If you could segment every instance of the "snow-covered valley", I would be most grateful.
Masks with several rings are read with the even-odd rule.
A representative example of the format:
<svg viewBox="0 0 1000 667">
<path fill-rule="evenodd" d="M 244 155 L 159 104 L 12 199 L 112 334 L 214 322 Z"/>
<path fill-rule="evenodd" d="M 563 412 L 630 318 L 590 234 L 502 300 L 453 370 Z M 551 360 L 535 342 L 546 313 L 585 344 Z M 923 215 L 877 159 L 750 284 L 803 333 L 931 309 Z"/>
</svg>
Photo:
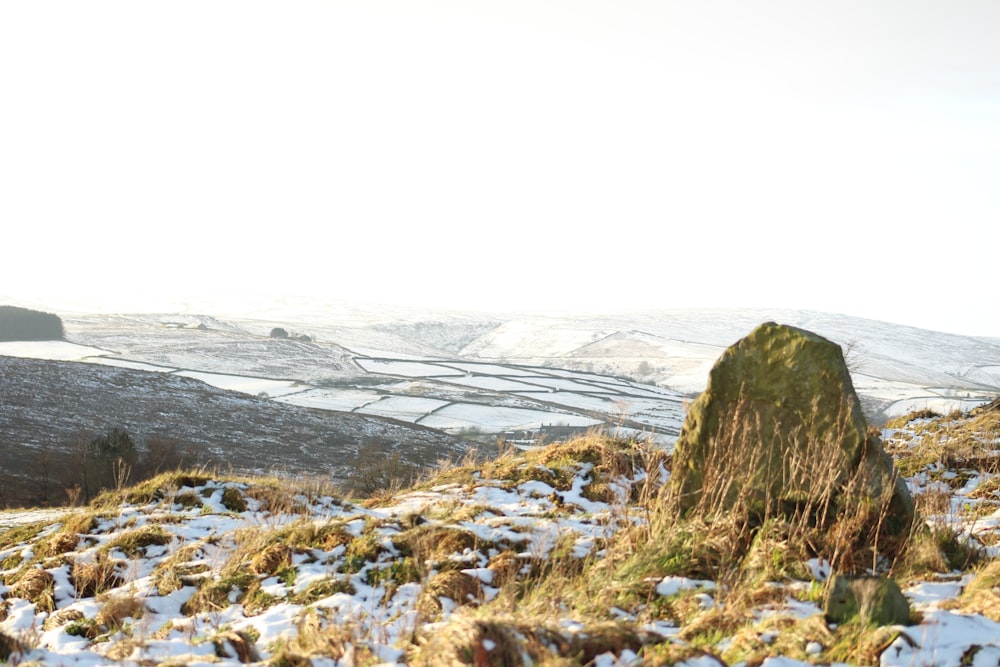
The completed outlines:
<svg viewBox="0 0 1000 667">
<path fill-rule="evenodd" d="M 94 362 L 192 377 L 219 387 L 301 406 L 385 416 L 454 433 L 499 434 L 558 426 L 618 425 L 668 441 L 676 435 L 683 417 L 682 401 L 703 389 L 711 365 L 723 350 L 761 322 L 771 320 L 812 330 L 842 345 L 870 419 L 876 422 L 926 406 L 944 412 L 980 404 L 1000 392 L 1000 340 L 958 336 L 847 316 L 784 310 L 690 310 L 608 315 L 504 315 L 391 309 L 372 305 L 277 302 L 227 314 L 221 305 L 216 314 L 80 315 L 66 317 L 67 343 L 0 343 L 0 354 Z M 268 335 L 278 326 L 292 331 L 292 338 L 278 341 Z"/>
</svg>

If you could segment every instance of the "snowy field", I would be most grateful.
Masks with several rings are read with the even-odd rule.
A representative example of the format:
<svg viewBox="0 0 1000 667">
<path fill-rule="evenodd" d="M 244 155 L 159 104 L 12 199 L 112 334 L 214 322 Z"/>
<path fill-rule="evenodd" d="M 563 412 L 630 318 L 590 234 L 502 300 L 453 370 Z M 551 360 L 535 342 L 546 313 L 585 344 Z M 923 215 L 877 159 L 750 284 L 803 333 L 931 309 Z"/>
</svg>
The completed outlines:
<svg viewBox="0 0 1000 667">
<path fill-rule="evenodd" d="M 472 404 L 453 404 L 442 408 L 419 419 L 418 424 L 451 432 L 478 431 L 486 433 L 498 433 L 509 430 L 539 429 L 543 426 L 570 426 L 584 428 L 601 424 L 602 420 L 575 414 Z"/>
<path fill-rule="evenodd" d="M 683 402 L 704 387 L 709 369 L 723 349 L 766 318 L 808 328 L 846 346 L 857 390 L 869 408 L 885 418 L 927 407 L 943 413 L 984 403 L 1000 392 L 1000 341 L 955 336 L 855 318 L 804 311 L 672 311 L 600 316 L 509 317 L 491 321 L 441 312 L 400 314 L 375 307 L 313 304 L 296 312 L 276 303 L 264 310 L 271 319 L 224 318 L 190 314 L 83 316 L 66 322 L 68 342 L 0 343 L 0 354 L 62 360 L 75 360 L 184 375 L 219 387 L 316 409 L 366 412 L 450 430 L 478 430 L 484 433 L 542 423 L 590 424 L 597 420 L 641 431 L 650 429 L 668 438 L 676 436 L 683 418 Z M 275 341 L 266 334 L 276 326 L 310 334 L 311 341 Z M 540 418 L 536 413 L 551 413 L 551 419 Z"/>
<path fill-rule="evenodd" d="M 354 412 L 396 419 L 453 433 L 499 434 L 511 430 L 537 430 L 544 426 L 568 426 L 582 429 L 601 424 L 621 426 L 623 416 L 634 407 L 636 414 L 630 425 L 636 433 L 646 432 L 668 444 L 677 435 L 683 416 L 681 396 L 672 391 L 590 373 L 495 363 L 471 363 L 458 360 L 420 359 L 407 354 L 398 358 L 353 356 L 353 364 L 378 382 L 364 382 L 365 375 L 336 387 L 318 386 L 294 377 L 272 378 L 152 364 L 139 358 L 132 360 L 102 349 L 62 342 L 4 344 L 8 353 L 46 359 L 73 360 L 167 373 L 196 379 L 219 388 L 316 409 Z M 260 345 L 247 347 L 236 341 L 215 348 L 210 368 L 224 368 L 226 355 L 232 355 L 234 367 L 247 367 L 246 354 L 260 355 Z M 171 357 L 183 361 L 184 344 L 200 346 L 204 331 L 190 324 L 170 330 L 176 345 L 171 350 Z M 196 364 L 206 356 L 199 348 L 189 361 Z M 297 367 L 291 365 L 284 370 L 294 374 Z"/>
<path fill-rule="evenodd" d="M 208 373 L 193 371 L 179 371 L 175 374 L 200 380 L 210 385 L 229 390 L 252 395 L 258 395 L 265 394 L 270 397 L 278 397 L 300 392 L 308 388 L 293 380 L 279 380 L 214 373 Z"/>
<path fill-rule="evenodd" d="M 90 357 L 108 354 L 108 352 L 90 346 L 80 345 L 64 341 L 15 341 L 11 342 L 0 342 L 0 355 L 5 356 L 54 360 L 63 361 L 77 361 L 84 360 Z"/>
</svg>

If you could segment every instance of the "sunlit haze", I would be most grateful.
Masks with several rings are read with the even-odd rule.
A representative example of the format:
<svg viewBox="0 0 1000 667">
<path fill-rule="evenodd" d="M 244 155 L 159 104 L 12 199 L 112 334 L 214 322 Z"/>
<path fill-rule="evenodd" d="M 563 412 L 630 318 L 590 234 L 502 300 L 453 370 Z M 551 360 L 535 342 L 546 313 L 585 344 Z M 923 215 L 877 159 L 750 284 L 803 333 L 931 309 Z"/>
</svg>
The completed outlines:
<svg viewBox="0 0 1000 667">
<path fill-rule="evenodd" d="M 500 2 L 415 1 L 339 2 L 128 2 L 7 2 L 0 5 L 0 296 L 58 306 L 86 303 L 105 309 L 142 310 L 219 294 L 293 295 L 467 309 L 606 310 L 702 307 L 790 307 L 849 314 L 964 334 L 1000 337 L 995 268 L 1000 244 L 1000 2 L 907 0 L 815 2 L 511 0 Z"/>
</svg>

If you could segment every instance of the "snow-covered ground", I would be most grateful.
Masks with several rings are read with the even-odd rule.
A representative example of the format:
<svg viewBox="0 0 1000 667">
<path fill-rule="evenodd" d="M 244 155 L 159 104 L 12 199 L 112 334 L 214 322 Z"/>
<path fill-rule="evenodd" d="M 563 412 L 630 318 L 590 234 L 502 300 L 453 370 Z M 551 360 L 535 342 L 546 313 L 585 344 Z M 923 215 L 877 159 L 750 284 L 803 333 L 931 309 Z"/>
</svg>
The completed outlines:
<svg viewBox="0 0 1000 667">
<path fill-rule="evenodd" d="M 647 512 L 626 502 L 631 487 L 647 478 L 643 469 L 611 480 L 616 490 L 608 500 L 595 500 L 590 488 L 599 477 L 592 463 L 577 462 L 556 470 L 534 463 L 526 480 L 495 479 L 475 472 L 466 481 L 441 481 L 372 505 L 357 505 L 315 490 L 289 491 L 248 481 L 176 477 L 151 495 L 136 494 L 119 505 L 103 506 L 90 521 L 79 521 L 80 511 L 0 513 L 0 632 L 18 642 L 13 660 L 85 667 L 171 663 L 228 665 L 276 659 L 303 637 L 338 637 L 339 644 L 314 642 L 312 664 L 346 667 L 362 652 L 383 665 L 405 664 L 414 636 L 434 634 L 463 615 L 462 607 L 486 605 L 499 596 L 504 576 L 524 576 L 559 551 L 582 561 L 595 559 L 622 528 L 642 524 Z M 881 667 L 993 665 L 1000 659 L 1000 624 L 987 614 L 963 611 L 955 606 L 976 573 L 958 572 L 911 583 L 904 591 L 920 621 L 896 628 L 879 652 Z M 832 636 L 819 605 L 801 594 L 829 576 L 823 562 L 805 563 L 816 581 L 773 582 L 772 587 L 785 592 L 758 604 L 745 621 L 758 642 L 781 647 L 781 633 L 815 619 L 802 641 L 806 652 L 822 664 Z M 963 472 L 963 484 L 941 484 L 934 470 L 907 479 L 917 494 L 939 486 L 951 499 L 940 515 L 924 519 L 948 526 L 983 547 L 987 559 L 997 558 L 1000 517 L 993 474 Z M 706 614 L 724 602 L 717 582 L 667 575 L 648 583 L 653 596 L 667 600 L 686 597 Z M 640 630 L 653 640 L 685 647 L 679 622 L 666 617 L 643 623 Z M 722 634 L 679 664 L 715 666 L 734 640 Z M 645 665 L 633 649 L 621 649 L 596 655 L 592 665 Z M 438 575 L 467 583 L 471 600 L 435 587 Z M 774 651 L 763 663 L 775 667 L 804 667 L 810 663 Z M 83 567 L 105 562 L 103 584 L 86 584 Z M 585 627 L 569 616 L 557 623 L 568 638 Z M 628 611 L 609 610 L 621 623 L 635 621 Z M 71 523 L 76 526 L 67 543 L 56 538 Z M 886 434 L 890 440 L 914 435 L 905 429 Z M 46 582 L 41 592 L 23 582 L 39 580 Z M 5 528 L 26 531 L 11 540 Z"/>
</svg>

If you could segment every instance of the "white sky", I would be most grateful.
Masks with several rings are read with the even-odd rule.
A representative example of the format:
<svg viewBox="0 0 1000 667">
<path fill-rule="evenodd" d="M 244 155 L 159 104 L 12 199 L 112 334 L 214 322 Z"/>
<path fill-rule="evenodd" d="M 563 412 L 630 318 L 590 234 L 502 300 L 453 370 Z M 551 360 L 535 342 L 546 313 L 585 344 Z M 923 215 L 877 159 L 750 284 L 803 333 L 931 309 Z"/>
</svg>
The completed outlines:
<svg viewBox="0 0 1000 667">
<path fill-rule="evenodd" d="M 156 308 L 163 300 L 226 293 L 273 293 L 479 309 L 745 307 L 794 307 L 853 314 L 948 331 L 1000 337 L 1000 313 L 995 296 L 1000 233 L 1000 4 L 994 0 L 671 1 L 571 0 L 276 2 L 192 0 L 99 2 L 0 2 L 0 295 L 62 304 L 85 297 L 113 309 Z"/>
</svg>

